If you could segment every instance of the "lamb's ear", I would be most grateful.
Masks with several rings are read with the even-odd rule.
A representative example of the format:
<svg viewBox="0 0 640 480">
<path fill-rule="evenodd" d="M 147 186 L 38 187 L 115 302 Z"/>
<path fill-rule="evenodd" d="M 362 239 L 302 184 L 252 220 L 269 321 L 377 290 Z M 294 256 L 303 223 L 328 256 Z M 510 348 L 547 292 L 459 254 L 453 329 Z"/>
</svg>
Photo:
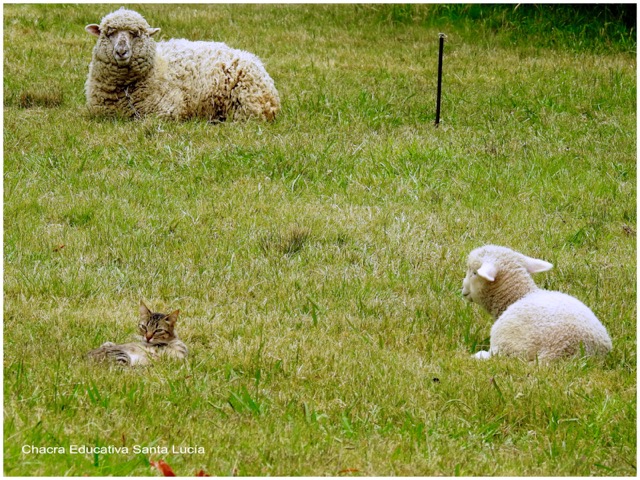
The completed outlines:
<svg viewBox="0 0 640 480">
<path fill-rule="evenodd" d="M 537 259 L 530 257 L 525 257 L 525 267 L 529 273 L 535 273 L 542 272 L 550 270 L 554 265 L 543 260 Z"/>
<path fill-rule="evenodd" d="M 146 320 L 147 320 L 151 317 L 151 312 L 143 302 L 141 299 L 139 308 L 139 312 L 141 319 Z"/>
<path fill-rule="evenodd" d="M 481 266 L 477 271 L 478 275 L 487 280 L 493 282 L 495 279 L 498 270 L 496 265 L 492 263 L 488 262 L 484 262 Z"/>
<path fill-rule="evenodd" d="M 158 28 L 151 28 L 147 29 L 148 36 L 152 36 L 158 33 L 162 29 Z"/>
<path fill-rule="evenodd" d="M 95 36 L 100 36 L 100 29 L 99 25 L 95 24 L 90 24 L 85 27 L 85 30 L 89 33 Z"/>
</svg>

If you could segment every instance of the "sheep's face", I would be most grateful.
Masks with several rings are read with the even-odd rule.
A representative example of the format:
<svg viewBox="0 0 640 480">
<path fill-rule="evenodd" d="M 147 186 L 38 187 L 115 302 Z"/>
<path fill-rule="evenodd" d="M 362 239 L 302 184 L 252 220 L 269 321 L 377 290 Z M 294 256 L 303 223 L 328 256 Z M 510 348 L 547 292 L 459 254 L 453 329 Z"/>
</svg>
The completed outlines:
<svg viewBox="0 0 640 480">
<path fill-rule="evenodd" d="M 145 49 L 149 47 L 148 43 L 151 36 L 155 35 L 161 29 L 146 27 L 142 25 L 123 28 L 123 27 L 118 28 L 108 25 L 101 27 L 94 24 L 86 26 L 86 31 L 98 37 L 98 43 L 102 45 L 101 52 L 110 52 L 112 58 L 118 66 L 123 67 L 129 66 L 133 58 L 139 57 Z"/>
<path fill-rule="evenodd" d="M 462 295 L 467 301 L 478 303 L 478 299 L 481 297 L 481 293 L 489 282 L 493 280 L 485 278 L 486 273 L 482 270 L 483 264 L 477 261 L 469 263 L 466 275 L 463 281 Z"/>
<path fill-rule="evenodd" d="M 110 29 L 107 29 L 106 34 L 107 39 L 111 42 L 113 57 L 119 66 L 124 66 L 129 64 L 132 56 L 134 42 L 138 40 L 140 36 L 140 32 L 136 30 L 124 30 L 118 31 Z"/>
</svg>

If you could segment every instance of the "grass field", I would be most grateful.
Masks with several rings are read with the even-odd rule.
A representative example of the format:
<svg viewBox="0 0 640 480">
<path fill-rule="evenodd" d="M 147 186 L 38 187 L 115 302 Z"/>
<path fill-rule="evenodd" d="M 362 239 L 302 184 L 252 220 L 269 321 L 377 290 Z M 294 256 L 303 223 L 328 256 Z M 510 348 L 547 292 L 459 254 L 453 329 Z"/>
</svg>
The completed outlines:
<svg viewBox="0 0 640 480">
<path fill-rule="evenodd" d="M 218 40 L 260 55 L 278 87 L 284 108 L 275 123 L 218 124 L 92 119 L 85 110 L 83 89 L 94 40 L 83 30 L 115 7 L 102 5 L 4 5 L 4 474 L 9 475 L 159 475 L 149 461 L 163 459 L 180 475 L 346 475 L 572 475 L 636 476 L 636 39 L 613 20 L 573 28 L 565 10 L 550 19 L 518 10 L 417 5 L 142 5 L 135 8 L 167 37 Z M 573 294 L 590 306 L 610 332 L 615 349 L 604 359 L 575 358 L 545 366 L 510 359 L 472 360 L 470 354 L 487 347 L 492 318 L 460 296 L 467 252 L 486 242 L 504 245 L 554 263 L 554 269 L 536 277 L 540 286 Z M 160 310 L 181 309 L 178 331 L 191 350 L 188 362 L 127 370 L 88 363 L 83 354 L 106 341 L 126 342 L 135 331 L 139 299 Z M 438 31 L 447 33 L 441 126 L 434 128 Z M 128 448 L 129 453 L 70 453 L 72 446 Z M 24 453 L 33 447 L 63 447 L 64 453 Z M 134 445 L 157 450 L 133 452 Z"/>
</svg>

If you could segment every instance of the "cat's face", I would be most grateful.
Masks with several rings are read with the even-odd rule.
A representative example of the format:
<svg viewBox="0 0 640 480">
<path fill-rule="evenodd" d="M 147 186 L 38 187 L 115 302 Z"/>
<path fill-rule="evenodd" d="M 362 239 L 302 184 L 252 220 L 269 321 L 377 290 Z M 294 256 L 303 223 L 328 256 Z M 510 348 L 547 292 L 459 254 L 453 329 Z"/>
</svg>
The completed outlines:
<svg viewBox="0 0 640 480">
<path fill-rule="evenodd" d="M 179 312 L 179 309 L 169 314 L 151 312 L 141 301 L 140 306 L 140 321 L 138 326 L 138 330 L 144 342 L 151 345 L 159 345 L 166 344 L 176 338 L 174 330 Z"/>
</svg>

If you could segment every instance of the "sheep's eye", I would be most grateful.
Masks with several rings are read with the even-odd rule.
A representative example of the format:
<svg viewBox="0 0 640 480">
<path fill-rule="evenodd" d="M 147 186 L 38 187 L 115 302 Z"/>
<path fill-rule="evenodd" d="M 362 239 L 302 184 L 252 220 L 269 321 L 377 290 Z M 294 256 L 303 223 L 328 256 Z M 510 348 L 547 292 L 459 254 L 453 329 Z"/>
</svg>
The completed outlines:
<svg viewBox="0 0 640 480">
<path fill-rule="evenodd" d="M 477 275 L 477 271 L 475 269 L 472 273 L 472 275 L 475 275 L 473 276 Z"/>
</svg>

